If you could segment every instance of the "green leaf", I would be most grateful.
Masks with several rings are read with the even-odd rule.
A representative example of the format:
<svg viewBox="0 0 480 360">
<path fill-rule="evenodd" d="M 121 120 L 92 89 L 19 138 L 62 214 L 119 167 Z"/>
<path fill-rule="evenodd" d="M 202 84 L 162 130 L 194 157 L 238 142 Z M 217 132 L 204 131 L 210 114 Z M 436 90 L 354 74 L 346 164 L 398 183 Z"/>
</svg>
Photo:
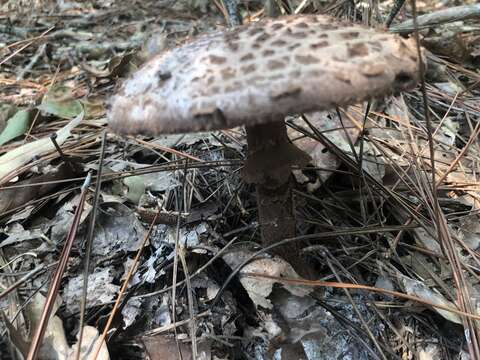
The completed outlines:
<svg viewBox="0 0 480 360">
<path fill-rule="evenodd" d="M 70 89 L 64 86 L 58 86 L 49 90 L 49 92 L 44 95 L 42 102 L 38 107 L 38 109 L 44 112 L 66 119 L 71 119 L 77 116 L 83 111 L 83 107 L 80 101 L 72 98 L 71 94 Z"/>
<path fill-rule="evenodd" d="M 6 126 L 0 134 L 0 146 L 11 140 L 19 136 L 24 134 L 28 129 L 30 123 L 31 115 L 31 110 L 20 110 L 13 115 L 7 122 Z"/>
</svg>

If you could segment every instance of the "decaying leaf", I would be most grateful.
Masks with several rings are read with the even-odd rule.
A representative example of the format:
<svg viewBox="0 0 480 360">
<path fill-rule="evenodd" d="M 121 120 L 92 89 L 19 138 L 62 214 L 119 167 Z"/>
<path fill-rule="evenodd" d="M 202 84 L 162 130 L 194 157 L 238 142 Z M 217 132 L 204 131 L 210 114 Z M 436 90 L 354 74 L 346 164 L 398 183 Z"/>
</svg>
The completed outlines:
<svg viewBox="0 0 480 360">
<path fill-rule="evenodd" d="M 457 235 L 467 246 L 476 251 L 480 246 L 480 220 L 478 214 L 472 214 L 472 215 L 461 218 L 458 225 L 457 232 L 456 230 Z"/>
<path fill-rule="evenodd" d="M 57 298 L 51 313 L 52 314 L 46 328 L 42 345 L 40 349 L 39 358 L 46 358 L 67 359 L 69 348 L 63 326 L 62 320 L 55 314 L 60 306 L 62 301 L 60 298 Z M 36 329 L 38 322 L 39 321 L 45 305 L 46 298 L 39 293 L 36 293 L 32 301 L 28 304 L 27 309 L 32 326 L 32 329 Z"/>
<path fill-rule="evenodd" d="M 95 235 L 93 241 L 93 254 L 99 256 L 104 256 L 114 254 L 120 251 L 137 251 L 145 235 L 145 230 L 143 226 L 136 217 L 134 212 L 121 203 L 104 203 L 100 205 L 97 217 L 97 221 Z"/>
<path fill-rule="evenodd" d="M 130 298 L 127 302 L 127 304 L 123 307 L 122 311 L 123 319 L 123 329 L 125 329 L 132 325 L 135 321 L 138 316 L 142 313 L 142 302 L 140 299 L 134 298 Z"/>
<path fill-rule="evenodd" d="M 327 317 L 326 312 L 323 308 L 319 307 L 315 300 L 311 297 L 307 295 L 300 296 L 296 296 L 283 289 L 275 289 L 272 294 L 271 300 L 274 305 L 274 311 L 278 312 L 282 317 L 283 321 L 280 326 L 284 328 L 285 333 L 288 334 L 288 342 L 292 343 L 296 343 L 307 337 L 317 333 L 324 333 L 325 331 L 321 321 Z"/>
<path fill-rule="evenodd" d="M 358 112 L 351 112 L 346 116 L 342 116 L 341 121 L 336 112 L 329 112 L 325 111 L 309 113 L 305 115 L 308 123 L 300 119 L 293 120 L 294 124 L 304 129 L 307 133 L 311 133 L 315 135 L 315 130 L 323 134 L 338 147 L 347 153 L 351 153 L 352 149 L 351 145 L 356 143 L 360 130 L 357 125 L 362 123 Z M 332 174 L 332 170 L 337 169 L 341 162 L 325 145 L 311 137 L 304 135 L 303 133 L 292 128 L 288 128 L 288 135 L 295 145 L 307 153 L 312 158 L 311 165 L 320 169 L 316 171 L 319 178 L 324 181 Z M 308 179 L 298 170 L 294 170 L 293 172 L 298 182 L 303 183 Z M 309 191 L 316 190 L 320 185 L 317 180 L 317 184 L 310 185 Z M 356 124 L 351 120 L 356 119 Z"/>
<path fill-rule="evenodd" d="M 119 290 L 120 286 L 113 283 L 114 281 L 114 273 L 112 269 L 108 268 L 102 268 L 88 275 L 87 308 L 107 304 L 114 299 Z M 80 303 L 79 299 L 81 298 L 83 289 L 83 273 L 69 279 L 63 291 L 63 297 L 65 300 L 67 312 L 73 314 L 79 312 L 80 307 Z"/>
<path fill-rule="evenodd" d="M 20 223 L 14 222 L 8 226 L 3 229 L 2 233 L 8 237 L 0 242 L 0 248 L 20 242 L 40 238 L 42 238 L 44 235 L 42 230 L 38 228 L 30 229 L 25 229 Z"/>
<path fill-rule="evenodd" d="M 0 213 L 3 213 L 11 209 L 17 208 L 31 200 L 39 198 L 51 192 L 60 185 L 59 180 L 67 179 L 74 176 L 74 169 L 68 164 L 63 163 L 55 167 L 54 166 L 48 167 L 48 171 L 44 175 L 35 176 L 26 180 L 20 181 L 15 183 L 15 187 L 0 189 Z M 30 184 L 41 184 L 33 186 Z"/>
<path fill-rule="evenodd" d="M 56 244 L 60 244 L 66 236 L 71 226 L 74 216 L 76 207 L 78 203 L 79 194 L 73 198 L 63 203 L 63 204 L 57 211 L 55 215 L 48 223 L 44 224 L 45 231 L 50 230 L 50 240 Z M 85 222 L 85 220 L 89 214 L 92 208 L 88 201 L 84 206 L 81 216 L 80 221 L 81 227 Z"/>
<path fill-rule="evenodd" d="M 124 184 L 126 185 L 128 190 L 127 191 L 125 195 L 126 198 L 135 204 L 138 204 L 142 195 L 144 194 L 145 190 L 146 189 L 145 184 L 141 176 L 132 176 L 123 179 Z"/>
<path fill-rule="evenodd" d="M 432 290 L 419 281 L 411 279 L 405 276 L 399 276 L 399 280 L 402 284 L 407 294 L 412 295 L 433 303 L 440 305 L 447 306 L 454 309 L 457 309 L 457 306 L 444 298 L 441 294 Z M 462 324 L 461 318 L 456 314 L 449 311 L 443 310 L 438 308 L 434 308 L 435 312 L 436 311 L 446 319 L 453 322 L 458 324 Z"/>
<path fill-rule="evenodd" d="M 263 274 L 271 276 L 289 278 L 293 279 L 300 278 L 299 276 L 288 262 L 278 257 L 266 258 L 255 259 L 242 268 L 239 274 L 254 273 Z M 264 279 L 258 279 L 251 277 L 241 277 L 240 281 L 256 306 L 260 306 L 266 309 L 272 308 L 272 303 L 267 297 L 271 294 L 275 282 Z M 222 257 L 230 267 L 235 268 L 253 254 L 245 250 L 246 251 L 237 251 L 226 254 Z M 283 287 L 289 291 L 292 295 L 302 296 L 309 293 L 313 290 L 307 287 L 282 284 Z"/>
<path fill-rule="evenodd" d="M 191 344 L 183 342 L 180 340 L 176 341 L 173 337 L 159 336 L 153 336 L 151 337 L 143 337 L 142 340 L 147 354 L 151 360 L 172 360 L 177 359 L 190 360 L 208 360 L 212 359 L 211 354 L 210 345 L 208 341 L 201 341 L 198 345 L 198 353 L 196 358 L 194 359 L 192 353 Z M 179 353 L 180 350 L 181 356 Z"/>
<path fill-rule="evenodd" d="M 96 328 L 86 325 L 83 329 L 83 335 L 81 348 L 80 355 L 80 359 L 85 360 L 109 360 L 110 358 L 107 346 L 103 340 L 98 354 L 95 358 L 94 352 L 101 340 L 98 330 Z M 73 359 L 77 352 L 78 342 L 73 345 L 71 351 L 70 349 L 68 360 Z"/>
</svg>

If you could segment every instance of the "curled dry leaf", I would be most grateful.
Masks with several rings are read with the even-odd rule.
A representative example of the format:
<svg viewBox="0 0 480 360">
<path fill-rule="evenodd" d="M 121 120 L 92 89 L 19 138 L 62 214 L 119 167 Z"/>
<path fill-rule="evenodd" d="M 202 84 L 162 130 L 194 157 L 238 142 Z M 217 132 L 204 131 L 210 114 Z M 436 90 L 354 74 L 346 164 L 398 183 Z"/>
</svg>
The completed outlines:
<svg viewBox="0 0 480 360">
<path fill-rule="evenodd" d="M 110 358 L 107 346 L 104 340 L 101 344 L 100 350 L 96 358 L 94 352 L 101 340 L 99 333 L 97 329 L 91 326 L 85 326 L 83 329 L 83 335 L 80 355 L 80 359 L 85 360 L 109 360 Z M 67 360 L 74 359 L 78 346 L 78 342 L 73 345 L 71 350 L 70 350 L 68 358 L 64 359 Z"/>
<path fill-rule="evenodd" d="M 307 120 L 315 130 L 323 134 L 338 147 L 348 153 L 352 153 L 350 144 L 355 144 L 360 132 L 360 128 L 361 120 L 359 112 L 348 112 L 348 107 L 342 114 L 342 119 L 339 118 L 336 112 L 316 112 L 304 114 Z M 292 128 L 288 128 L 288 135 L 291 141 L 299 148 L 311 156 L 311 165 L 318 168 L 336 170 L 341 162 L 324 144 Z M 296 118 L 292 123 L 304 129 L 309 133 L 315 133 L 306 122 Z M 304 183 L 306 178 L 301 171 L 294 170 L 294 175 L 299 183 Z M 317 171 L 319 178 L 324 182 L 333 172 L 328 171 Z M 317 183 L 316 187 L 320 186 Z"/>
<path fill-rule="evenodd" d="M 240 272 L 240 281 L 256 306 L 261 306 L 267 309 L 272 308 L 272 303 L 267 297 L 271 294 L 275 281 L 264 279 L 257 279 L 253 277 L 242 277 L 241 274 L 255 273 L 278 277 L 292 278 L 290 279 L 300 278 L 299 276 L 288 262 L 278 257 L 272 258 L 264 258 L 256 259 L 247 264 Z M 253 253 L 243 250 L 233 252 L 226 254 L 223 258 L 230 267 L 234 268 L 250 257 Z M 298 296 L 303 296 L 311 292 L 312 288 L 283 284 L 281 285 L 292 294 Z"/>
<path fill-rule="evenodd" d="M 57 296 L 52 312 L 51 316 L 45 331 L 43 343 L 40 349 L 39 358 L 44 358 L 67 359 L 67 356 L 69 348 L 63 326 L 62 320 L 56 315 L 54 315 L 60 307 L 62 300 Z M 46 298 L 37 292 L 32 301 L 27 305 L 27 311 L 32 325 L 32 329 L 35 329 L 41 316 L 45 306 Z"/>
<path fill-rule="evenodd" d="M 399 280 L 405 289 L 406 293 L 420 298 L 433 303 L 439 305 L 447 306 L 454 309 L 457 309 L 456 305 L 451 302 L 447 300 L 440 294 L 432 290 L 419 281 L 411 279 L 403 275 L 399 275 Z M 441 309 L 435 308 L 433 309 L 446 319 L 457 324 L 462 324 L 461 318 L 457 314 Z"/>
</svg>

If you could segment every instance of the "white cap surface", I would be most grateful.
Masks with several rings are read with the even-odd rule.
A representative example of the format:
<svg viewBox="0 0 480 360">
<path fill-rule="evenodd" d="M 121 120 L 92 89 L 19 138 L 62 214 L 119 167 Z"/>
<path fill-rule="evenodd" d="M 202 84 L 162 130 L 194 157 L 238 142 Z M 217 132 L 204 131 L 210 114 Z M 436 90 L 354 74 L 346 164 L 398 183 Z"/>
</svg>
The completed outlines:
<svg viewBox="0 0 480 360">
<path fill-rule="evenodd" d="M 208 34 L 157 56 L 150 60 L 123 84 L 119 92 L 111 100 L 108 114 L 110 127 L 118 133 L 155 135 L 163 133 L 177 133 L 229 128 L 241 125 L 251 125 L 268 122 L 281 116 L 333 108 L 410 89 L 418 82 L 418 60 L 415 42 L 383 31 L 341 21 L 325 15 L 294 15 L 253 23 L 227 31 Z"/>
</svg>

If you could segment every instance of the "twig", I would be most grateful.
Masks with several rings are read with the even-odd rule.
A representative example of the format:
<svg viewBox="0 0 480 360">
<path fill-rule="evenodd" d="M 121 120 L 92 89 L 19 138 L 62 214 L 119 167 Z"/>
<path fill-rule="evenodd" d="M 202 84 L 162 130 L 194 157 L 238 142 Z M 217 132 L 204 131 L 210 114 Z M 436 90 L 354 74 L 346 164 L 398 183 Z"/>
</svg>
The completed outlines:
<svg viewBox="0 0 480 360">
<path fill-rule="evenodd" d="M 180 222 L 181 218 L 179 215 L 177 218 L 175 242 L 175 254 L 173 266 L 173 272 L 172 281 L 173 285 L 172 292 L 172 319 L 173 323 L 176 323 L 176 298 L 178 266 L 178 259 L 180 259 L 185 276 L 185 280 L 187 287 L 187 294 L 189 313 L 191 321 L 189 324 L 190 326 L 190 334 L 192 345 L 192 355 L 195 360 L 197 357 L 198 348 L 196 338 L 196 319 L 194 315 L 192 290 L 190 277 L 185 259 L 184 252 L 185 251 L 184 246 L 180 244 L 179 240 L 180 236 Z M 188 159 L 185 159 L 185 163 L 183 175 L 183 180 L 181 189 L 184 196 L 177 196 L 177 211 L 180 213 L 182 209 L 181 204 L 181 198 L 185 197 L 186 182 L 188 171 Z M 177 351 L 181 359 L 182 357 L 180 348 L 177 341 Z M 174 330 L 175 336 L 175 340 L 178 341 L 177 329 L 175 326 Z M 187 209 L 187 203 L 185 198 L 183 202 L 185 212 Z"/>
<path fill-rule="evenodd" d="M 22 80 L 28 72 L 32 71 L 31 70 L 36 64 L 42 55 L 44 55 L 46 48 L 47 44 L 45 42 L 44 44 L 40 45 L 35 54 L 30 60 L 26 67 L 21 70 L 17 76 L 16 80 Z"/>
<path fill-rule="evenodd" d="M 1 294 L 0 292 L 0 300 L 22 284 L 31 278 L 47 269 L 44 265 L 40 265 L 26 274 L 21 278 L 2 292 Z"/>
<path fill-rule="evenodd" d="M 95 227 L 96 216 L 100 194 L 102 179 L 102 174 L 105 151 L 106 137 L 106 132 L 104 129 L 102 136 L 102 140 L 100 156 L 97 174 L 96 184 L 91 216 L 86 243 L 84 273 L 82 293 L 80 304 L 80 321 L 78 337 L 77 349 L 75 357 L 76 360 L 80 359 L 81 348 L 83 336 L 83 331 L 85 316 L 86 306 L 88 291 L 88 279 L 90 271 L 90 260 Z"/>
<path fill-rule="evenodd" d="M 47 295 L 45 305 L 30 345 L 29 351 L 27 356 L 27 360 L 33 360 L 37 359 L 38 353 L 41 345 L 43 341 L 43 337 L 52 311 L 56 296 L 58 292 L 64 272 L 66 268 L 71 250 L 80 221 L 86 197 L 87 192 L 91 177 L 87 176 L 83 185 L 82 190 L 75 213 L 73 222 L 71 226 L 61 254 L 58 266 L 53 276 Z"/>
<path fill-rule="evenodd" d="M 2 60 L 0 61 L 0 65 L 2 65 L 18 54 L 25 49 L 35 42 L 35 41 L 40 39 L 44 37 L 47 33 L 54 29 L 54 27 L 51 27 L 38 36 L 31 39 L 24 45 L 18 49 Z"/>
<path fill-rule="evenodd" d="M 399 12 L 403 6 L 405 2 L 405 0 L 395 0 L 394 3 L 394 5 L 390 12 L 385 24 L 388 29 L 391 25 L 396 16 Z"/>
<path fill-rule="evenodd" d="M 268 279 L 273 280 L 276 282 L 284 284 L 307 286 L 322 287 L 327 287 L 345 289 L 365 290 L 380 293 L 391 296 L 397 297 L 416 302 L 453 313 L 471 319 L 480 320 L 480 316 L 472 313 L 467 313 L 445 305 L 439 304 L 411 295 L 390 290 L 365 285 L 344 283 L 339 282 L 321 281 L 299 279 L 295 279 L 272 276 L 265 274 L 249 272 L 247 273 L 243 273 L 242 276 L 248 277 Z"/>
<path fill-rule="evenodd" d="M 480 4 L 475 4 L 473 5 L 466 5 L 448 8 L 420 16 L 416 19 L 418 24 L 418 28 L 421 29 L 435 26 L 451 22 L 471 19 L 480 17 Z M 406 34 L 414 31 L 414 21 L 411 19 L 389 28 L 391 32 Z"/>
</svg>

